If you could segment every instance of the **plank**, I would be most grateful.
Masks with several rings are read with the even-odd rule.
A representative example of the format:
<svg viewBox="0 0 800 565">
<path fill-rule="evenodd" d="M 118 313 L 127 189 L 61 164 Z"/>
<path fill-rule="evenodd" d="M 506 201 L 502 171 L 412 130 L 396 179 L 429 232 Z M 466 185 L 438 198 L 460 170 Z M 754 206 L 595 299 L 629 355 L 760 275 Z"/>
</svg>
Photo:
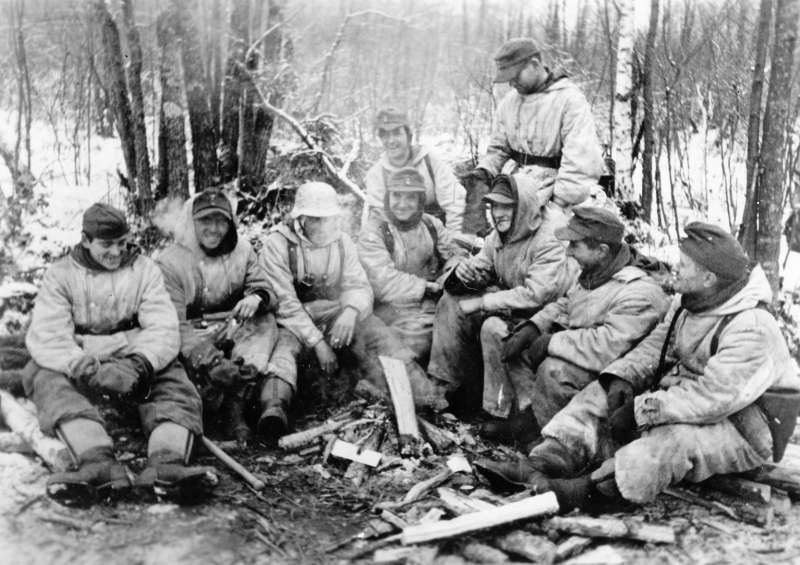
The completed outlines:
<svg viewBox="0 0 800 565">
<path fill-rule="evenodd" d="M 404 362 L 398 359 L 381 355 L 379 359 L 384 370 L 385 377 L 391 396 L 400 436 L 409 436 L 417 439 L 421 438 L 417 421 L 413 395 Z"/>
</svg>

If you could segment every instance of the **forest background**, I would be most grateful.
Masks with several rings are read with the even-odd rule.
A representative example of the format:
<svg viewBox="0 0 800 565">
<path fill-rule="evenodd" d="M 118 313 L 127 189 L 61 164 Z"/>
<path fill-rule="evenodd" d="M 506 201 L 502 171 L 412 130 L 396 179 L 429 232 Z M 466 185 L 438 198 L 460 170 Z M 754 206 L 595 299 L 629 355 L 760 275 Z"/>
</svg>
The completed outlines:
<svg viewBox="0 0 800 565">
<path fill-rule="evenodd" d="M 494 52 L 509 37 L 530 36 L 541 42 L 550 67 L 565 67 L 591 102 L 600 138 L 616 165 L 614 197 L 633 221 L 637 238 L 655 248 L 675 241 L 683 223 L 700 217 L 727 226 L 766 269 L 776 291 L 789 255 L 781 247 L 783 221 L 800 206 L 798 146 L 800 108 L 797 45 L 800 0 L 453 0 L 445 2 L 430 0 L 0 0 L 0 151 L 5 168 L 0 167 L 0 281 L 36 281 L 46 263 L 78 239 L 80 210 L 98 198 L 126 208 L 138 222 L 143 243 L 154 240 L 155 226 L 168 230 L 179 204 L 192 192 L 220 184 L 236 187 L 241 218 L 259 230 L 279 216 L 283 193 L 310 178 L 328 180 L 358 209 L 364 172 L 381 152 L 371 124 L 377 109 L 390 103 L 410 112 L 415 138 L 438 148 L 461 174 L 473 166 L 488 142 L 493 112 L 507 86 L 491 84 Z"/>
</svg>

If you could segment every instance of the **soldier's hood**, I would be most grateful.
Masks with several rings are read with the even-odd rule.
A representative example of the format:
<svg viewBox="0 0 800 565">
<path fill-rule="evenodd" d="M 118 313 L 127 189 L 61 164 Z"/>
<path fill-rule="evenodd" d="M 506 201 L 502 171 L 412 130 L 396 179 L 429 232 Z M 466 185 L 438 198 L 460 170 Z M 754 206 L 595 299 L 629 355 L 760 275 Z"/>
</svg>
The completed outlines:
<svg viewBox="0 0 800 565">
<path fill-rule="evenodd" d="M 768 304 L 772 302 L 772 290 L 765 273 L 760 265 L 756 265 L 751 272 L 749 276 L 748 281 L 744 287 L 722 304 L 698 315 L 707 315 L 718 316 L 732 314 L 756 307 L 760 303 L 766 303 Z"/>
<path fill-rule="evenodd" d="M 195 229 L 192 211 L 194 199 L 198 196 L 198 193 L 185 202 L 181 210 L 180 215 L 181 220 L 176 228 L 175 239 L 176 243 L 188 248 L 195 254 L 200 254 L 209 255 L 208 251 L 201 247 L 198 241 Z M 225 237 L 216 250 L 211 250 L 213 256 L 223 255 L 231 252 L 236 248 L 238 241 L 237 225 L 234 213 L 234 218 L 229 221 L 229 230 Z"/>
<path fill-rule="evenodd" d="M 536 232 L 541 225 L 543 220 L 542 209 L 546 202 L 542 197 L 549 196 L 545 191 L 537 191 L 535 181 L 525 174 L 509 175 L 509 183 L 517 199 L 512 226 L 505 236 L 500 238 L 505 246 L 527 238 Z"/>
</svg>

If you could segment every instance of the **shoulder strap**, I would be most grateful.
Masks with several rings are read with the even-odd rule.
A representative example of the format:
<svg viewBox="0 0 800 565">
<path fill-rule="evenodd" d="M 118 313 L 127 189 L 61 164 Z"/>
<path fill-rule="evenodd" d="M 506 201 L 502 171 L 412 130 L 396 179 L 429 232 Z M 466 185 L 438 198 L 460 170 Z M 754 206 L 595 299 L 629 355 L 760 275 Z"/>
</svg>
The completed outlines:
<svg viewBox="0 0 800 565">
<path fill-rule="evenodd" d="M 339 285 L 344 279 L 345 255 L 345 250 L 342 236 L 338 238 L 339 265 L 340 263 Z"/>
<path fill-rule="evenodd" d="M 668 349 L 672 334 L 678 319 L 684 310 L 684 306 L 679 306 L 672 318 L 662 347 L 657 368 L 656 375 L 659 379 L 664 370 L 664 366 Z"/>
<path fill-rule="evenodd" d="M 427 170 L 432 182 L 433 188 L 435 191 L 436 185 L 436 180 L 431 161 L 429 153 L 426 153 L 423 160 L 424 160 Z"/>
<path fill-rule="evenodd" d="M 395 249 L 395 243 L 394 238 L 391 232 L 388 221 L 382 221 L 380 227 L 383 239 L 384 244 L 390 256 L 392 257 Z"/>
<path fill-rule="evenodd" d="M 441 267 L 442 263 L 443 263 L 441 255 L 438 248 L 438 233 L 435 225 L 430 216 L 423 214 L 421 218 L 422 221 L 428 230 L 432 240 L 434 254 L 436 258 L 438 263 L 438 267 Z"/>
<path fill-rule="evenodd" d="M 716 354 L 718 349 L 720 336 L 729 323 L 739 314 L 744 311 L 742 311 L 724 315 L 718 324 L 712 337 L 710 345 L 710 357 Z M 767 311 L 767 308 L 765 304 L 760 301 L 756 307 Z"/>
<path fill-rule="evenodd" d="M 291 240 L 287 239 L 287 248 L 289 261 L 289 265 L 293 280 L 294 281 L 298 281 L 298 265 L 297 248 L 297 244 Z"/>
</svg>

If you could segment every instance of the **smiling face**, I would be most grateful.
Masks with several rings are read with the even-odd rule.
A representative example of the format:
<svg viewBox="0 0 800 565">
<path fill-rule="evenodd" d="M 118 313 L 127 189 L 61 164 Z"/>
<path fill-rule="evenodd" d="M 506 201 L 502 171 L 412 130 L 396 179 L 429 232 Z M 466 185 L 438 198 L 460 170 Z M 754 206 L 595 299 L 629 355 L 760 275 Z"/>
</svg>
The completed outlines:
<svg viewBox="0 0 800 565">
<path fill-rule="evenodd" d="M 114 239 L 90 238 L 84 234 L 82 238 L 82 246 L 88 250 L 92 259 L 101 265 L 107 270 L 112 271 L 119 268 L 129 244 L 129 233 Z"/>
<path fill-rule="evenodd" d="M 393 166 L 400 167 L 404 165 L 408 162 L 410 155 L 410 137 L 404 125 L 391 129 L 378 129 L 378 136 L 386 152 L 388 160 Z"/>
<path fill-rule="evenodd" d="M 194 224 L 196 236 L 198 241 L 203 248 L 210 250 L 216 249 L 224 240 L 230 229 L 230 221 L 222 212 L 216 212 L 194 219 Z"/>
<path fill-rule="evenodd" d="M 546 81 L 548 77 L 548 73 L 541 61 L 534 58 L 521 68 L 516 77 L 509 81 L 510 85 L 521 94 L 527 94 L 539 90 Z"/>
<path fill-rule="evenodd" d="M 499 233 L 504 234 L 510 230 L 512 225 L 514 214 L 514 205 L 510 204 L 490 203 L 490 211 L 495 227 Z"/>
<path fill-rule="evenodd" d="M 420 210 L 420 192 L 396 191 L 389 191 L 389 209 L 398 221 L 408 221 Z"/>
</svg>

